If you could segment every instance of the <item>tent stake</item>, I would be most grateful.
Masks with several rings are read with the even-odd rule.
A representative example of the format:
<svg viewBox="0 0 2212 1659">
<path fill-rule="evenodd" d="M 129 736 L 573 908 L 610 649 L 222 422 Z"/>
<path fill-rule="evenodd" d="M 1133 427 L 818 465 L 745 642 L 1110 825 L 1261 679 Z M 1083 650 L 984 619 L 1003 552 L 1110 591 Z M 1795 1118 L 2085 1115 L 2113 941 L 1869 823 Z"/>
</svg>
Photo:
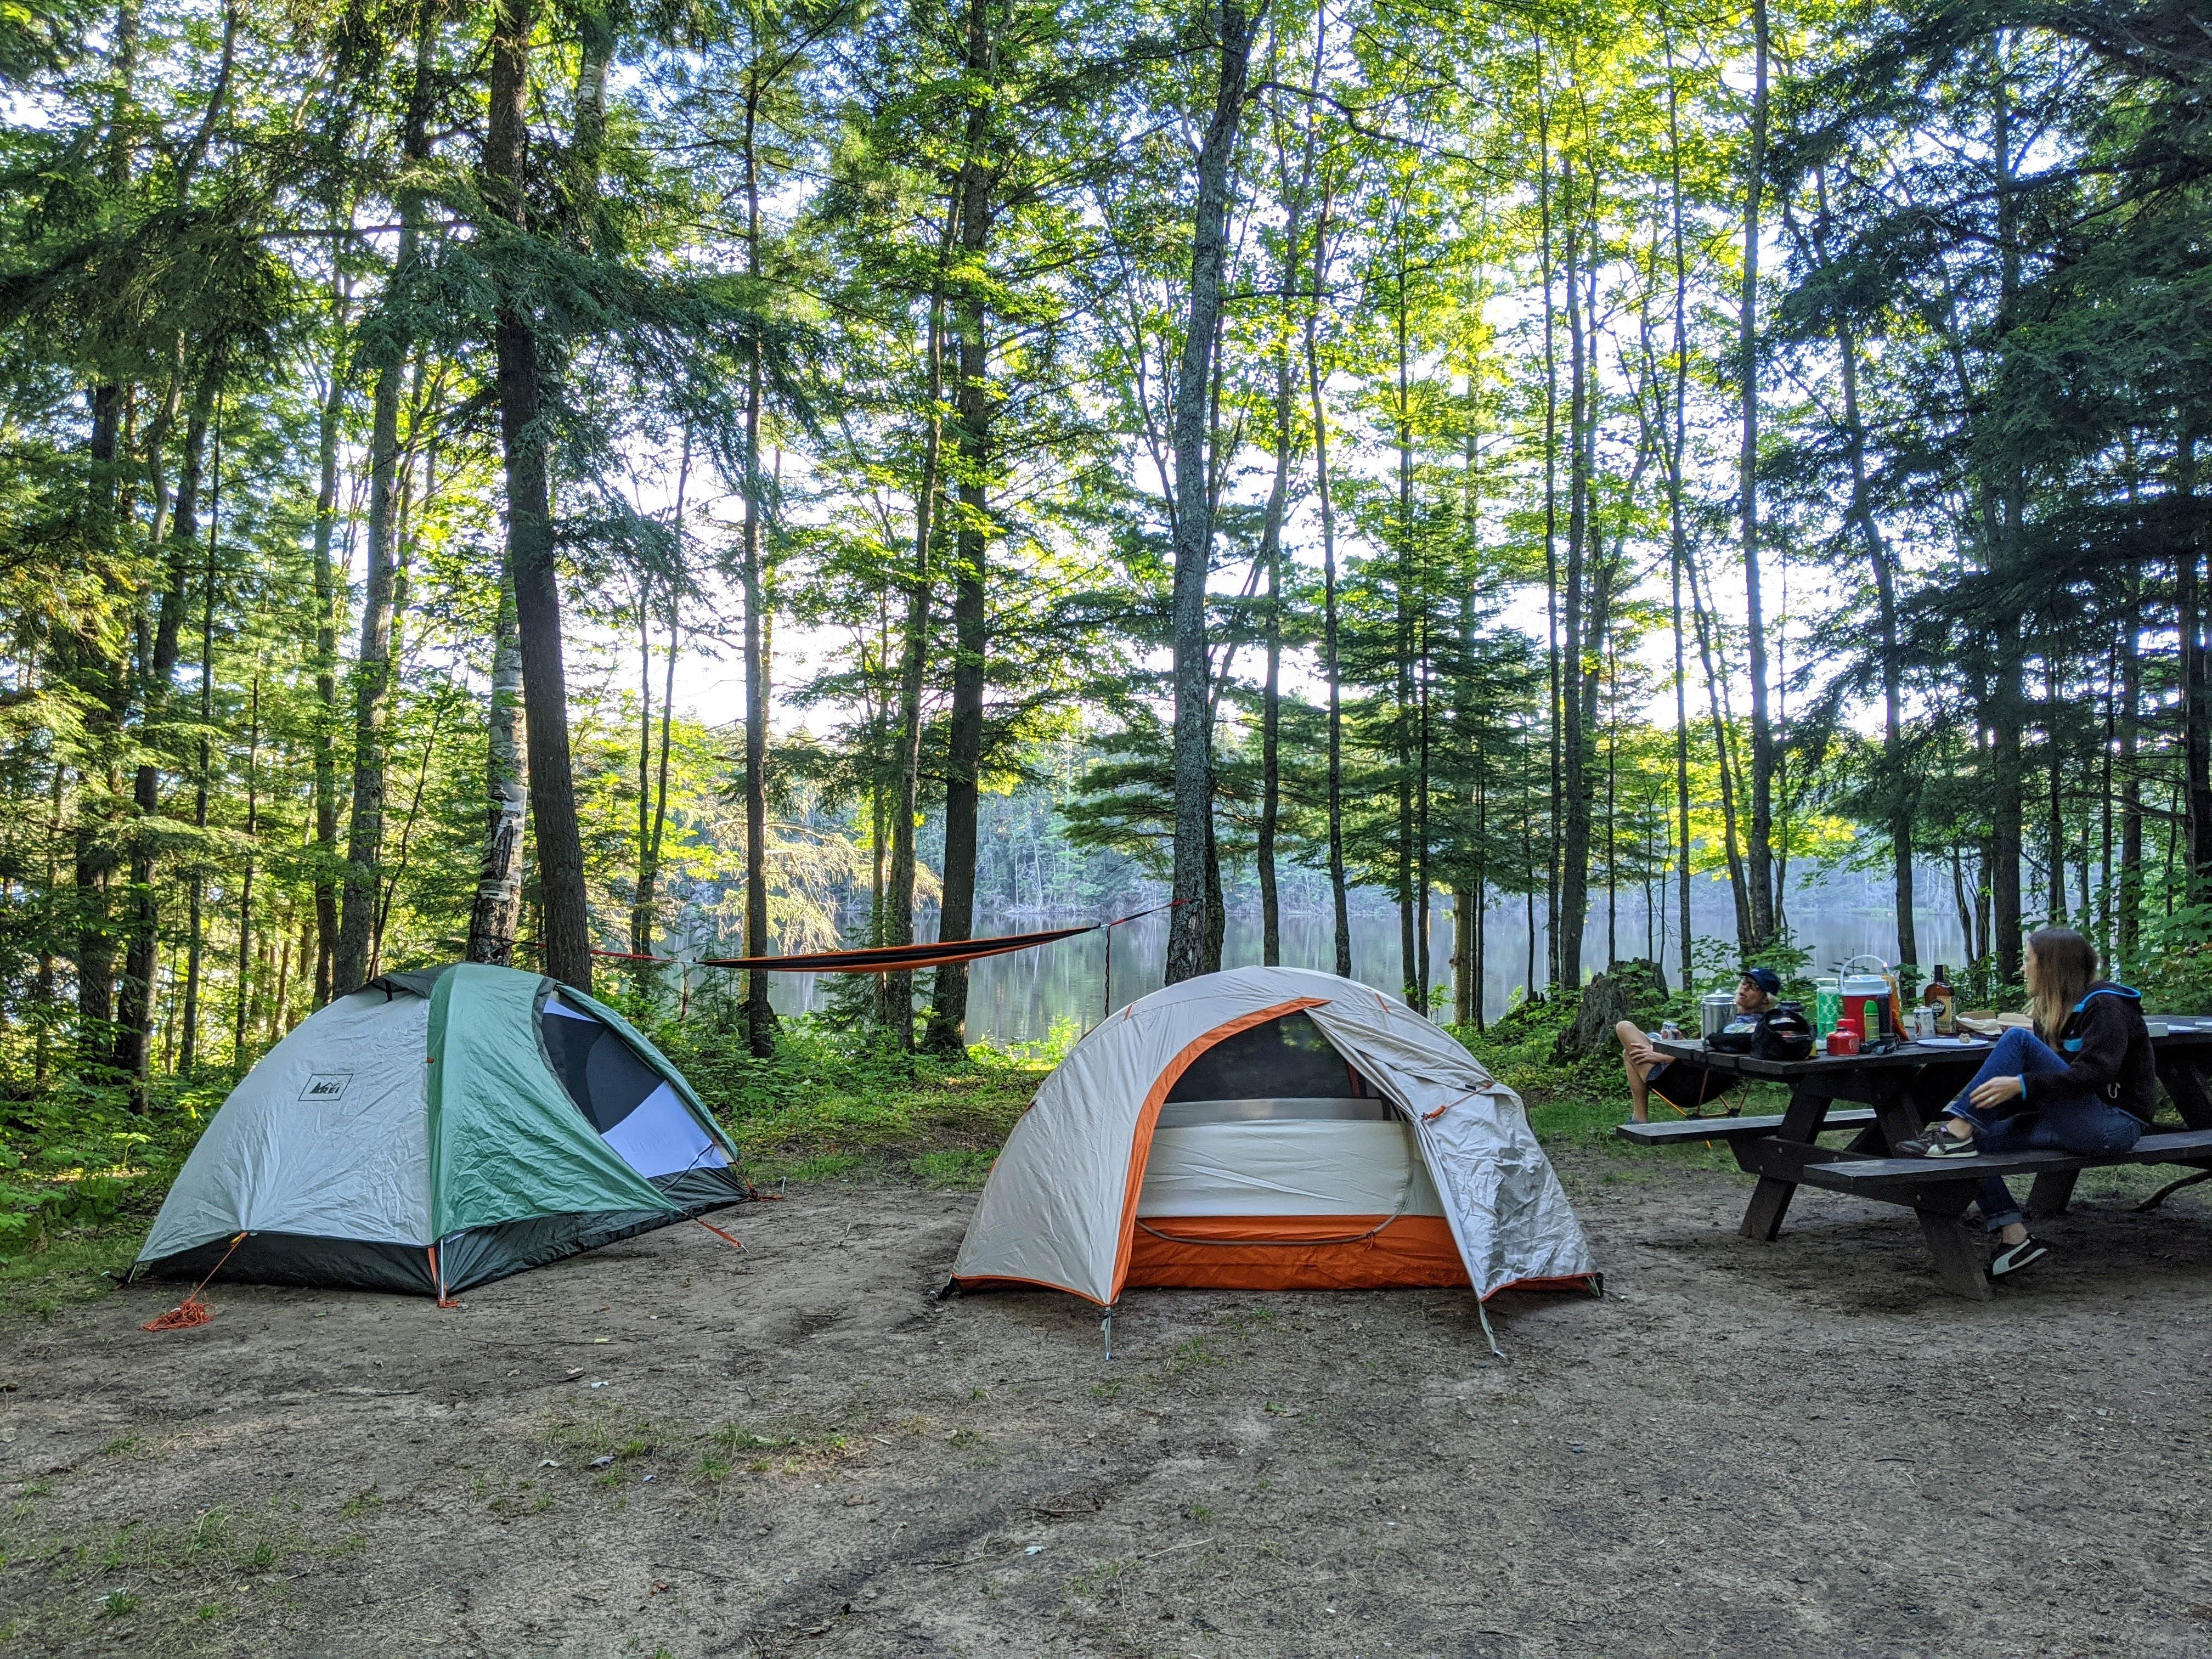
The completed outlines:
<svg viewBox="0 0 2212 1659">
<path fill-rule="evenodd" d="M 1112 1304 L 1105 1309 L 1101 1322 L 1101 1328 L 1103 1339 L 1105 1358 L 1109 1362 L 1112 1358 L 1111 1339 L 1113 1318 L 1115 1310 Z"/>
<path fill-rule="evenodd" d="M 1487 1316 L 1486 1308 L 1481 1299 L 1478 1297 L 1477 1308 L 1482 1330 L 1492 1353 L 1502 1361 L 1506 1358 L 1497 1343 Z"/>
</svg>

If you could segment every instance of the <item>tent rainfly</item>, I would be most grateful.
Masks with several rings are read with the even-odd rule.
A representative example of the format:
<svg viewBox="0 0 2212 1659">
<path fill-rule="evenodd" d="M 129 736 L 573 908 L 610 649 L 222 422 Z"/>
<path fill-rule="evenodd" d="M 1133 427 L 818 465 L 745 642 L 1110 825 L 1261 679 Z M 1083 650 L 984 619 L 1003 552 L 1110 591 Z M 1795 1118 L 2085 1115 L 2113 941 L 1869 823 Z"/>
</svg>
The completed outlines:
<svg viewBox="0 0 2212 1659">
<path fill-rule="evenodd" d="M 1396 1000 L 1349 980 L 1305 970 L 1254 966 L 1186 980 L 1128 1005 L 1092 1029 L 1045 1082 L 994 1165 L 952 1270 L 961 1289 L 1022 1285 L 1060 1288 L 1108 1308 L 1134 1285 L 1265 1290 L 1471 1285 L 1483 1299 L 1506 1287 L 1599 1289 L 1601 1284 L 1582 1229 L 1515 1096 L 1447 1033 Z"/>
<path fill-rule="evenodd" d="M 199 1279 L 245 1235 L 222 1268 L 224 1279 L 450 1295 L 473 1285 L 749 1198 L 731 1146 L 681 1073 L 616 1012 L 537 973 L 461 963 L 424 972 L 389 974 L 319 1010 L 283 1038 L 234 1089 L 197 1144 L 159 1213 L 132 1276 Z"/>
</svg>

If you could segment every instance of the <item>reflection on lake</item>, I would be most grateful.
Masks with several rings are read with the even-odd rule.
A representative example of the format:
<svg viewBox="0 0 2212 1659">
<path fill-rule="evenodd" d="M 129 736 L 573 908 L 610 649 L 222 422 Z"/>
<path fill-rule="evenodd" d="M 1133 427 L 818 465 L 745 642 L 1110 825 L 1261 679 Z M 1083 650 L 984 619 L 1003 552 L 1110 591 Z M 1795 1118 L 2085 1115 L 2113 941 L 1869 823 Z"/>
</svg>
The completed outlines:
<svg viewBox="0 0 2212 1659">
<path fill-rule="evenodd" d="M 1097 931 L 1031 950 L 983 959 L 970 968 L 969 1040 L 1003 1045 L 1043 1041 L 1068 1022 L 1086 1030 L 1108 1010 L 1105 934 Z M 1895 921 L 1886 887 L 1855 872 L 1793 886 L 1787 909 L 1798 944 L 1812 951 L 1816 971 L 1829 971 L 1850 955 L 1866 951 L 1890 960 L 1895 954 Z M 1529 951 L 1527 908 L 1517 896 L 1490 910 L 1485 930 L 1485 1011 L 1492 1018 L 1504 1012 L 1526 984 Z M 1395 995 L 1402 993 L 1398 920 L 1395 908 L 1379 895 L 1355 890 L 1351 913 L 1353 976 Z M 1161 987 L 1169 919 L 1164 912 L 1113 929 L 1111 1006 L 1118 1007 Z M 1680 947 L 1665 916 L 1655 915 L 1647 936 L 1645 896 L 1640 889 L 1620 890 L 1612 920 L 1613 939 L 1622 957 L 1645 956 L 1649 937 L 1673 981 Z M 1285 911 L 1281 924 L 1285 965 L 1329 970 L 1333 965 L 1333 928 L 1327 911 Z M 1702 879 L 1693 886 L 1692 930 L 1700 940 L 1733 938 L 1733 910 L 1724 882 Z M 1922 908 L 1917 919 L 1923 965 L 1961 962 L 1961 935 L 1955 915 Z M 1261 961 L 1261 921 L 1257 903 L 1232 907 L 1224 935 L 1224 963 L 1232 968 Z M 1448 896 L 1438 895 L 1431 914 L 1431 985 L 1450 1011 L 1451 908 Z M 825 999 L 824 976 L 792 975 L 772 979 L 775 1005 L 785 1014 L 815 1010 Z M 1583 951 L 1586 968 L 1594 972 L 1608 960 L 1607 895 L 1595 892 Z M 1017 933 L 1066 925 L 1080 917 L 988 917 L 978 923 L 977 934 Z M 1543 904 L 1536 904 L 1538 973 L 1546 947 Z M 1671 908 L 1677 898 L 1658 895 L 1659 904 Z"/>
</svg>

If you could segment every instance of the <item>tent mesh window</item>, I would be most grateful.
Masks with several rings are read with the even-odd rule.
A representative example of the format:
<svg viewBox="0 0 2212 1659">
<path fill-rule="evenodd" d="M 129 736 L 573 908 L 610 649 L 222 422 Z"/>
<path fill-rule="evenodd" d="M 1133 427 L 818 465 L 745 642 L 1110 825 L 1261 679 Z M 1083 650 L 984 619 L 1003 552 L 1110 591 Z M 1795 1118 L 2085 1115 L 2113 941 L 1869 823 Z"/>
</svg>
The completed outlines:
<svg viewBox="0 0 2212 1659">
<path fill-rule="evenodd" d="M 1304 1011 L 1270 1020 L 1230 1036 L 1203 1051 L 1178 1079 L 1168 1096 L 1160 1125 L 1174 1127 L 1214 1121 L 1307 1118 L 1390 1120 L 1395 1114 L 1375 1088 L 1331 1045 L 1319 1027 Z"/>
<path fill-rule="evenodd" d="M 640 1058 L 612 1028 L 586 1010 L 570 1006 L 556 995 L 546 997 L 539 1020 L 546 1052 L 559 1079 L 575 1105 L 616 1150 L 648 1180 L 726 1164 L 723 1153 L 667 1083 Z"/>
</svg>

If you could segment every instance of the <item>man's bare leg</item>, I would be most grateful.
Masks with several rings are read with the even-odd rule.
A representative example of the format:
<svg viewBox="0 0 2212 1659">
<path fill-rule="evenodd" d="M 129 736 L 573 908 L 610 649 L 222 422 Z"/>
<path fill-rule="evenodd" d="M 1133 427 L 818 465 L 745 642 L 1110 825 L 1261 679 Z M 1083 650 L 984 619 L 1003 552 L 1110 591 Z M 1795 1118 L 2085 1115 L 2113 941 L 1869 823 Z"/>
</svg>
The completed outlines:
<svg viewBox="0 0 2212 1659">
<path fill-rule="evenodd" d="M 1648 1075 L 1662 1060 L 1652 1048 L 1644 1032 L 1631 1020 L 1618 1021 L 1615 1032 L 1623 1047 L 1625 1069 L 1632 1100 L 1632 1121 L 1641 1123 L 1650 1121 Z"/>
</svg>

